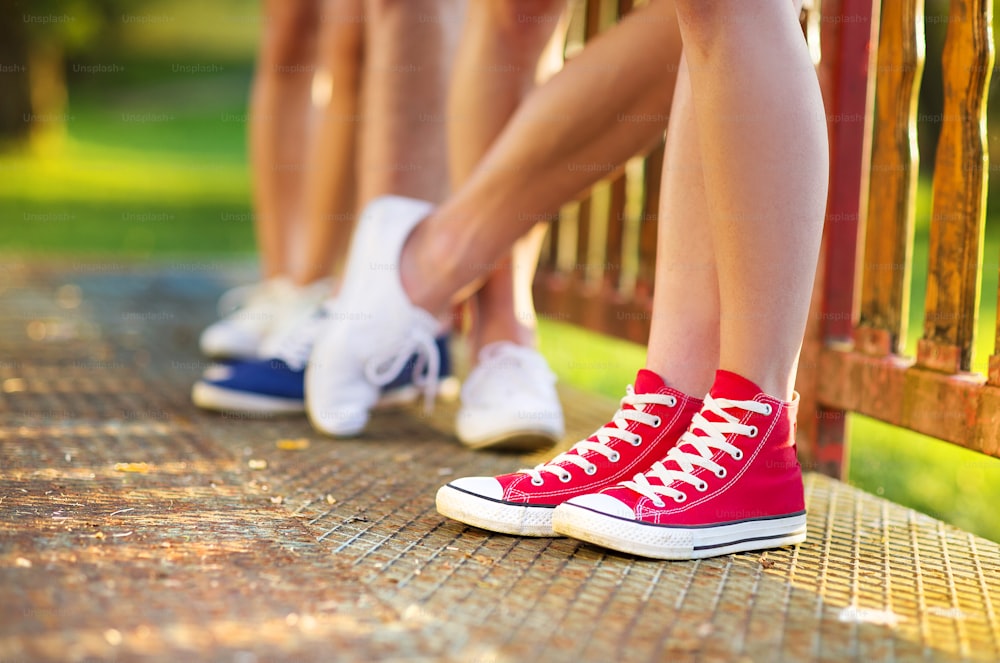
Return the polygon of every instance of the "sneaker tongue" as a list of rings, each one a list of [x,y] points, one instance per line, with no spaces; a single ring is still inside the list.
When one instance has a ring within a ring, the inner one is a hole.
[[[710,390],[710,395],[714,398],[723,398],[731,400],[751,400],[762,392],[761,388],[753,382],[733,372],[722,370],[717,370],[715,380]]]
[[[654,393],[658,392],[666,387],[664,380],[656,373],[647,369],[641,369],[638,373],[634,385],[634,393],[641,394]]]
[[[715,398],[720,398],[735,401],[751,400],[763,391],[753,382],[733,372],[722,370],[717,370],[715,380],[708,394]],[[701,411],[701,415],[709,422],[720,422],[724,419],[714,412],[706,408]],[[683,451],[692,454],[699,454],[698,450],[689,442],[683,439],[677,446]],[[680,465],[668,458],[664,463],[665,467],[669,470],[680,470]],[[661,479],[655,475],[651,476],[647,473],[647,478],[659,485],[663,485]],[[700,437],[705,436],[705,432],[699,427],[692,428],[698,432],[692,433]]]
[[[735,401],[751,400],[763,391],[755,383],[733,372],[722,370],[717,370],[715,380],[709,393],[713,398],[722,398]],[[703,411],[702,415],[710,421],[722,421],[721,417],[710,411]]]

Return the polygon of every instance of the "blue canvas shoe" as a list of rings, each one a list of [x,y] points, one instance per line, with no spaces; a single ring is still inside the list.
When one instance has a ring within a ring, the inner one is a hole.
[[[192,399],[197,406],[205,409],[259,416],[301,413],[305,411],[305,370],[312,347],[320,328],[327,323],[331,307],[325,303],[293,330],[263,348],[271,358],[212,365],[192,388]],[[414,382],[420,380],[420,372],[426,370],[415,354],[397,369],[395,376],[382,387],[378,405],[385,406],[413,402],[422,392]],[[434,339],[442,359],[438,372],[439,392],[457,391],[455,381],[451,376],[447,335],[442,335]]]

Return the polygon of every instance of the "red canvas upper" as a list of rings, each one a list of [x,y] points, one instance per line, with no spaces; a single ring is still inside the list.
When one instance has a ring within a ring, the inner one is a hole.
[[[625,430],[641,437],[642,443],[635,447],[626,440],[604,436],[604,445],[620,455],[618,462],[613,462],[597,451],[574,448],[562,455],[556,457],[550,465],[563,468],[572,475],[571,480],[564,483],[555,473],[539,472],[543,482],[540,486],[533,485],[532,476],[523,471],[495,477],[503,488],[503,500],[534,505],[556,505],[579,495],[597,492],[644,471],[674,446],[702,405],[701,399],[691,397],[665,385],[663,379],[654,372],[644,369],[637,374],[634,387],[635,399],[641,401],[643,394],[657,394],[675,397],[675,406],[655,403],[628,404],[629,396],[624,398],[619,412],[638,409],[651,415],[660,417],[660,425],[656,427],[645,423],[628,420]],[[598,468],[593,475],[587,475],[584,469],[564,458],[569,455],[581,456]],[[596,443],[602,436],[603,428],[587,439]],[[605,428],[617,428],[613,419]]]
[[[723,450],[715,450],[711,459],[726,469],[726,478],[720,478],[707,468],[695,467],[692,476],[705,480],[708,486],[703,493],[690,484],[676,479],[669,486],[682,491],[688,498],[681,504],[666,496],[662,497],[663,506],[657,506],[656,501],[626,486],[615,486],[602,491],[629,506],[639,520],[653,524],[683,526],[716,525],[740,521],[804,513],[804,502],[801,469],[797,459],[794,438],[798,396],[788,403],[765,395],[756,384],[734,373],[719,370],[710,393],[713,398],[734,401],[752,401],[772,405],[771,415],[747,411],[735,405],[724,410],[739,418],[739,423],[758,427],[756,438],[734,433],[726,435],[726,440],[744,453],[739,461]],[[663,462],[665,469],[681,471],[680,466],[671,459]],[[690,443],[681,442],[677,449],[696,452]],[[652,485],[663,486],[662,482],[647,472],[647,477]],[[705,419],[720,421],[722,417],[705,411]],[[698,426],[692,423],[692,430],[697,433]]]

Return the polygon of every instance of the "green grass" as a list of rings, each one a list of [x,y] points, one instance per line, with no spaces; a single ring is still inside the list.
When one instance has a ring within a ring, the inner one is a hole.
[[[244,118],[252,44],[245,26],[222,33],[227,39],[190,38],[185,28],[197,20],[185,14],[176,14],[177,20],[130,28],[125,40],[130,49],[125,74],[113,78],[79,77],[72,81],[66,131],[52,130],[45,139],[20,152],[0,152],[0,251],[30,256],[101,255],[137,259],[168,256],[243,257],[253,254]],[[993,540],[1000,541],[1000,524],[993,510],[1000,501],[1000,461],[860,417],[850,419],[850,481],[861,488],[928,513]],[[562,381],[618,399],[645,359],[644,348],[545,319],[541,324],[542,349]],[[983,305],[976,366],[981,370],[992,347],[998,257],[1000,250],[996,227],[988,227]],[[253,27],[253,5],[231,1],[215,5],[216,25],[241,21]],[[926,221],[929,211],[929,188],[922,186],[914,264],[924,264],[927,250]],[[920,334],[924,279],[920,273],[914,279],[909,350],[912,354]],[[218,64],[217,72],[176,75],[177,62]],[[145,13],[168,13],[180,5],[162,1]],[[163,54],[185,52],[184,60]]]
[[[176,73],[173,66],[202,60],[196,54],[183,61],[134,57],[124,65],[125,74],[71,80],[66,122],[62,127],[50,126],[29,147],[0,153],[0,249],[25,253],[126,254],[139,258],[154,255],[235,253],[249,255],[253,250],[249,178],[246,156],[246,100],[252,66],[246,57],[213,73]]]

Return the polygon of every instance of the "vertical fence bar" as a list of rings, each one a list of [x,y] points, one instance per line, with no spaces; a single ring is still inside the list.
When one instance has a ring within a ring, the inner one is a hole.
[[[917,361],[922,367],[949,373],[970,370],[980,294],[988,158],[985,121],[986,99],[994,57],[991,26],[993,0],[951,0],[942,70],[944,101],[941,130],[937,150],[934,173],[924,334],[919,342]]]
[[[580,203],[578,215],[578,225],[576,254],[577,258],[575,267],[571,275],[572,287],[576,289],[586,288],[587,270],[587,258],[589,253],[591,238],[591,215],[601,213],[601,209],[595,209],[593,193],[593,189]],[[584,43],[594,38],[602,30],[602,23],[603,5],[609,0],[587,0],[584,17]]]
[[[606,257],[604,269],[604,291],[616,301],[621,301],[622,283],[622,264],[625,259],[623,252],[623,245],[627,200],[627,173],[623,171],[611,182],[609,215],[607,226],[607,240]],[[617,0],[615,20],[619,21],[633,9],[633,0]]]
[[[661,175],[664,159],[664,144],[660,142],[645,159],[644,178],[644,193],[640,216],[638,265],[635,290],[637,298],[651,303],[653,287],[655,279],[655,266],[659,213],[659,204],[661,189]]]
[[[620,299],[623,256],[623,240],[625,224],[626,206],[626,174],[623,172],[610,183],[609,198],[609,213],[607,223],[606,252],[603,274],[603,289],[608,295],[616,299]]]
[[[855,338],[858,349],[866,354],[883,355],[901,352],[905,342],[918,164],[916,141],[916,105],[924,59],[923,0],[892,0],[882,3],[877,68],[875,119],[869,202],[866,223],[860,316]]]
[[[803,462],[831,476],[846,475],[847,415],[844,410],[826,407],[818,402],[819,360],[823,347],[832,342],[844,342],[850,338],[854,313],[855,272],[860,215],[866,204],[865,186],[868,182],[868,163],[871,151],[872,109],[875,90],[875,59],[879,30],[879,0],[823,0],[820,35],[821,54],[820,73],[828,124],[831,156],[830,186],[822,250],[797,383],[800,394],[799,437]]]
[[[540,314],[566,321],[572,321],[570,310],[574,293],[572,285],[578,261],[576,257],[578,231],[582,202],[570,201],[563,205],[557,215],[549,224],[548,236],[540,258],[533,289],[536,307]],[[571,58],[584,47],[588,34],[591,5],[601,0],[575,0],[569,3],[569,13],[566,40],[563,48],[565,58]]]

